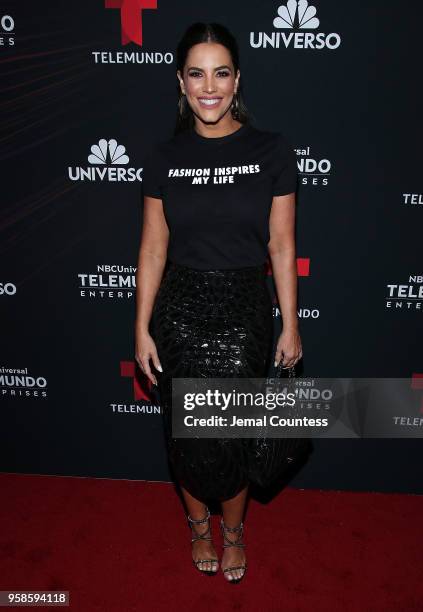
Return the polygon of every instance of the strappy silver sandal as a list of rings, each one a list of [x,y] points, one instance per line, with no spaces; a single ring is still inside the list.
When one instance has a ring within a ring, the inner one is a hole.
[[[209,521],[210,517],[210,511],[206,506],[207,514],[205,518],[196,520],[192,519],[189,514],[187,517],[188,524],[192,530],[195,534],[191,540],[191,544],[198,540],[212,541],[211,532],[211,527],[210,522],[207,530],[203,534],[199,534],[192,526],[198,524],[203,524]],[[218,565],[215,570],[212,569],[208,570],[203,570],[198,564],[205,563],[214,563],[218,564],[219,559],[215,558],[211,558],[209,559],[202,559],[196,560],[192,559],[194,566],[205,575],[217,575]]]
[[[220,524],[222,533],[224,541],[223,548],[234,547],[245,548],[245,544],[239,541],[243,538],[243,523],[242,521],[238,527],[228,527],[224,522],[223,517]],[[224,574],[231,571],[236,570],[244,570],[240,578],[227,579],[228,582],[233,583],[239,583],[244,576],[247,568],[247,563],[222,569]],[[240,532],[236,540],[232,541],[226,536],[226,532],[235,533]]]

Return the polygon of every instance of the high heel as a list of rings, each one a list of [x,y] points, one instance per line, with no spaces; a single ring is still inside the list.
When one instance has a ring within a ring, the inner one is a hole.
[[[210,512],[207,507],[207,514],[205,518],[196,520],[192,519],[189,514],[187,517],[189,526],[195,534],[191,540],[191,544],[198,540],[212,541],[211,532],[210,516]],[[219,559],[215,558],[206,559],[192,560],[195,567],[205,575],[217,575],[218,565],[215,570],[212,569],[208,570],[204,570],[199,567],[199,564],[204,563],[214,563],[218,564]],[[208,528],[203,534],[199,534],[192,526],[193,525],[206,523],[207,521],[209,523]]]
[[[243,538],[243,523],[242,521],[238,527],[228,527],[224,522],[223,517],[220,523],[222,535],[224,540],[223,548],[236,547],[245,548],[245,544],[239,541]],[[235,566],[233,566],[223,569],[223,573],[230,572],[234,570],[244,570],[241,577],[237,578],[227,579],[230,583],[239,583],[244,576],[247,568],[247,563],[246,563]],[[235,533],[239,532],[239,535],[235,541],[230,540],[226,535],[226,532]]]

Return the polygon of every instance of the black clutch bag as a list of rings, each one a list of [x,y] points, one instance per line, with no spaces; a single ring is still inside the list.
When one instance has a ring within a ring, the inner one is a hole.
[[[282,437],[275,438],[269,437],[271,426],[263,428],[262,434],[257,437],[249,439],[248,452],[249,479],[254,483],[262,487],[267,487],[274,481],[284,475],[285,472],[311,451],[312,447],[310,438],[304,438]],[[283,368],[281,359],[278,366],[275,377],[280,378],[287,378],[288,392],[294,392],[293,385],[296,375],[295,366],[289,367],[287,376],[282,374],[286,372]],[[291,409],[290,417],[293,411]]]

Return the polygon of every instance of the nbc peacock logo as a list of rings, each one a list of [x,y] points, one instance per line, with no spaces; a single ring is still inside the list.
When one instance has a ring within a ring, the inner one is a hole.
[[[142,168],[126,167],[129,163],[129,157],[126,152],[126,148],[114,139],[100,139],[97,143],[91,146],[91,152],[88,156],[88,162],[92,165],[87,167],[68,167],[68,174],[71,181],[88,181],[133,182],[142,180]]]
[[[109,157],[111,164],[122,165],[129,163],[129,158],[123,145],[119,145],[116,140],[112,139],[108,141],[101,139],[98,144],[92,145],[91,150],[92,153],[88,156],[88,161],[92,164],[107,164],[107,157]]]
[[[289,0],[284,4],[280,5],[277,9],[277,15],[273,20],[274,31],[269,33],[263,32],[250,32],[250,46],[253,48],[265,48],[272,47],[276,49],[282,48],[307,49],[313,50],[324,49],[335,50],[341,45],[341,36],[337,33],[313,32],[320,27],[320,21],[317,15],[317,8],[313,5],[309,4],[307,0]]]
[[[297,26],[300,29],[317,29],[320,23],[316,15],[317,12],[316,7],[308,4],[307,0],[302,0],[298,1],[292,0],[288,0],[287,4],[279,6],[277,11],[279,15],[273,21],[274,28],[287,29],[292,29]]]

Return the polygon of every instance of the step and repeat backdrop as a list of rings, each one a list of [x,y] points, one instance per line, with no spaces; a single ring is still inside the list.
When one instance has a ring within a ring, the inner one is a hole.
[[[296,151],[298,168],[297,245],[299,284],[298,310],[304,355],[301,373],[306,376],[410,378],[419,417],[408,423],[410,436],[402,439],[316,439],[311,459],[290,484],[307,488],[421,492],[421,442],[412,435],[423,426],[422,337],[423,265],[421,254],[423,208],[420,34],[423,10],[417,0],[404,6],[393,0],[347,3],[333,0],[200,2],[163,0],[40,0],[33,2],[0,1],[1,128],[0,151],[2,177],[0,261],[1,352],[0,359],[1,471],[9,472],[170,481],[162,430],[159,398],[134,361],[135,277],[143,213],[142,181],[143,160],[153,145],[172,136],[177,110],[176,46],[186,27],[194,21],[219,22],[230,28],[239,42],[243,93],[257,128],[283,132]],[[274,299],[275,341],[280,329],[280,312]],[[269,290],[274,292],[270,265]]]

